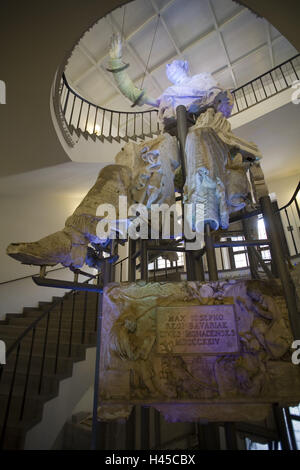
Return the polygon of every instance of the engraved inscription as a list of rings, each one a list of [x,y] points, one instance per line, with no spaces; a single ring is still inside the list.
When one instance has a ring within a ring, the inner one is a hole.
[[[170,353],[177,354],[224,354],[238,352],[239,346],[237,328],[234,309],[233,305],[202,305],[198,306],[178,307],[157,307],[157,353],[162,354],[166,354]]]

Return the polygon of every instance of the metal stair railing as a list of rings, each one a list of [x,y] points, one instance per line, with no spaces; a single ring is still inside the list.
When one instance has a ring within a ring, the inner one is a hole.
[[[245,240],[243,229],[233,230],[227,229],[220,234],[220,240],[214,243],[216,255],[218,272],[226,274],[227,273],[238,272],[242,275],[245,270],[249,271],[250,265],[248,250],[251,249],[260,268],[260,275],[263,273],[269,280],[275,278],[270,269],[272,260],[269,241],[267,239],[251,240]],[[286,257],[287,261],[300,254],[299,245],[300,247],[300,216],[299,205],[297,201],[297,197],[300,191],[300,181],[291,199],[286,205],[279,209],[276,203],[273,207],[274,213],[281,216],[283,227],[286,228],[281,236],[287,240],[289,250]],[[152,259],[148,258],[148,264],[149,280],[156,282],[157,279],[170,280],[174,274],[186,274],[186,268],[182,258],[181,262],[164,260],[160,257],[155,257]],[[147,252],[153,254],[159,252],[169,252],[174,251],[181,255],[185,253],[185,248],[180,245],[182,240],[178,240],[178,245],[171,247],[162,246],[148,247]],[[230,223],[238,222],[256,216],[262,216],[262,210],[259,208],[249,212],[234,214],[230,219]],[[115,282],[121,282],[128,281],[127,274],[126,264],[128,257],[114,264],[120,268],[117,269]],[[237,267],[235,256],[243,254],[245,258],[245,266]],[[141,255],[139,248],[132,256],[135,262],[137,271],[141,266],[136,261]],[[204,269],[204,273],[208,275],[208,269],[205,250],[203,251]],[[294,228],[290,225],[291,221],[297,225],[298,235],[298,239],[293,233]],[[285,224],[284,215],[290,224],[287,226]],[[270,256],[263,256],[265,251]],[[176,199],[181,201],[181,196]],[[295,210],[292,211],[294,205]]]
[[[147,137],[152,137],[161,133],[157,109],[150,109],[146,111],[130,112],[117,111],[105,108],[95,104],[82,97],[75,91],[70,86],[64,73],[61,78],[60,91],[60,105],[62,113],[70,133],[78,136],[83,135],[86,139],[91,138],[95,141],[97,140],[110,142],[115,141],[143,140]],[[300,80],[300,54],[297,55],[232,91],[234,98],[234,107],[230,116],[234,116],[274,96],[291,87],[296,82]],[[195,121],[198,116],[191,114],[189,118]]]
[[[297,55],[275,67],[269,71],[250,81],[233,91],[234,99],[235,104],[231,116],[237,115],[243,111],[250,108],[291,87],[293,83],[300,80],[300,54]]]
[[[220,234],[220,241],[214,241],[214,247],[216,254],[218,272],[224,272],[241,271],[250,268],[250,264],[248,252],[249,248],[254,254],[257,262],[264,274],[270,279],[275,278],[269,267],[272,262],[272,255],[270,251],[270,241],[267,239],[249,240],[245,240],[243,228],[238,230],[226,230]],[[273,203],[273,210],[275,215],[281,216],[283,231],[280,235],[282,242],[287,241],[288,249],[285,257],[287,261],[300,254],[300,216],[299,205],[297,201],[297,197],[300,191],[300,181],[289,203],[279,209],[277,203]],[[181,272],[181,274],[186,273],[184,264],[173,263],[165,260],[165,267],[159,269],[156,261],[148,261],[152,267],[149,271],[152,275],[151,277],[154,281],[165,272],[164,278],[168,280],[169,274]],[[262,209],[258,208],[250,212],[241,212],[230,217],[230,224],[236,222],[257,216],[262,216]],[[154,251],[167,252],[175,251],[178,253],[185,253],[185,249],[179,246],[173,247],[158,246],[147,249],[149,253]],[[238,268],[235,261],[235,255],[245,254],[245,266]],[[208,269],[205,248],[202,253],[204,261],[204,273],[208,274]],[[290,225],[292,220],[297,228],[297,235],[293,235],[294,227]],[[264,252],[269,252],[270,257],[266,259],[263,255]],[[285,215],[288,225],[285,224],[283,214]],[[140,256],[139,250],[135,255]],[[278,225],[278,230],[280,233],[280,225]],[[181,196],[176,199],[181,201]]]

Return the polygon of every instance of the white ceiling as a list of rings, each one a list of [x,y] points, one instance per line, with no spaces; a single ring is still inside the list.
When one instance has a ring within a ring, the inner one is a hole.
[[[146,68],[146,64],[149,57],[149,63],[144,85],[150,95],[158,97],[169,84],[165,74],[165,64],[176,58],[183,58],[190,63],[191,74],[211,72],[222,86],[234,89],[297,54],[296,49],[273,27],[266,20],[258,18],[247,9],[239,6],[231,0],[136,0],[118,9],[94,25],[84,36],[75,48],[66,68],[66,75],[70,84],[80,94],[94,103],[108,108],[127,111],[131,105],[118,91],[111,74],[106,71],[110,39],[113,32],[122,32],[123,23],[124,49],[124,61],[130,64],[129,73],[136,85],[140,87]],[[158,27],[150,59],[149,53],[157,23]]]

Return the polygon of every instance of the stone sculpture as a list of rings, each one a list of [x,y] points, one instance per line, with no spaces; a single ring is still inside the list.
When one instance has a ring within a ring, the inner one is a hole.
[[[160,204],[165,203],[171,206],[175,201],[174,175],[176,170],[180,165],[178,149],[176,138],[166,134],[162,134],[156,138],[140,144],[128,143],[117,155],[115,159],[116,163],[130,168],[132,175],[131,200],[135,203],[139,203],[144,204],[148,209],[153,204]]]
[[[289,406],[300,401],[300,370],[291,363],[291,350],[292,338],[285,303],[278,285],[260,281],[242,281],[229,280],[213,282],[137,283],[112,283],[104,288],[104,301],[102,310],[99,397],[100,407],[99,418],[103,420],[125,419],[135,404],[154,406],[168,421],[252,421],[265,419],[271,409],[272,403]],[[110,165],[101,170],[95,184],[72,215],[67,220],[62,230],[33,243],[12,243],[6,250],[10,256],[26,264],[53,266],[59,263],[74,270],[84,265],[101,268],[101,252],[107,249],[116,231],[121,241],[124,237],[122,221],[127,226],[130,216],[123,217],[119,208],[119,196],[127,197],[127,207],[133,204],[143,204],[148,212],[154,204],[171,206],[175,204],[175,190],[183,192],[183,204],[203,204],[203,224],[209,224],[212,230],[228,228],[230,214],[253,205],[251,191],[257,203],[267,190],[259,163],[261,155],[256,145],[240,139],[233,134],[228,119],[233,105],[231,93],[218,87],[209,73],[189,77],[187,61],[175,61],[167,66],[167,75],[174,85],[170,87],[156,100],[149,97],[146,92],[135,87],[125,71],[127,67],[122,61],[122,46],[119,37],[112,40],[110,67],[121,90],[136,105],[148,104],[159,107],[159,116],[165,127],[176,116],[176,107],[183,104],[189,112],[198,116],[194,125],[189,128],[184,153],[187,179],[183,180],[177,138],[167,133],[141,143],[127,143],[116,157],[114,165]],[[98,237],[97,224],[106,216],[98,215],[97,210],[101,204],[110,204],[117,210],[106,238]],[[247,178],[249,168],[252,188]]]
[[[300,402],[300,377],[299,368],[291,363],[291,352],[292,337],[289,325],[287,310],[280,288],[276,284],[266,281],[231,281],[206,282],[146,283],[141,281],[134,283],[113,284],[105,288],[104,295],[99,396],[100,402],[100,419],[109,419],[101,406],[108,412],[110,407],[124,403],[128,406],[140,403],[155,407],[170,421],[196,421],[203,419],[214,421],[252,421],[265,419],[271,409],[271,404],[276,402],[286,406]]]
[[[107,240],[99,240],[96,234],[96,227],[99,219],[95,214],[100,203],[107,203],[114,204],[118,209],[118,194],[128,196],[131,179],[131,174],[130,169],[124,166],[114,165],[109,165],[100,171],[99,175],[95,184],[72,215],[66,220],[65,227],[60,231],[50,235],[36,242],[28,243],[13,243],[8,246],[6,253],[24,264],[53,266],[60,263],[64,266],[68,266],[74,268],[81,268],[85,262],[89,260],[87,247],[91,243],[107,244]]]

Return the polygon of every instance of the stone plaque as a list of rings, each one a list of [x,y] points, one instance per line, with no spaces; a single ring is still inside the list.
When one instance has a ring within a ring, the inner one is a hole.
[[[196,353],[213,355],[220,354],[237,353],[239,350],[239,340],[234,309],[234,305],[198,305],[200,306],[166,307],[157,307],[157,353],[162,354],[198,354]]]

